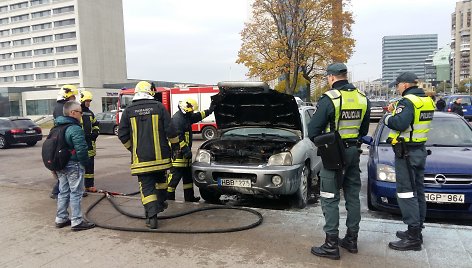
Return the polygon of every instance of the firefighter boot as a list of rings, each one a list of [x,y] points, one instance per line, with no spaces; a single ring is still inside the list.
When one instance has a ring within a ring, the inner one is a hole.
[[[148,214],[146,209],[144,209],[145,211],[145,223],[148,228],[150,225],[150,219],[148,218]]]
[[[158,208],[158,212],[162,212],[166,209],[168,208],[168,204],[166,200],[168,198],[167,195],[167,190],[165,189],[159,189],[157,190]]]
[[[157,214],[149,218],[149,229],[157,229],[158,227],[158,223]]]
[[[200,198],[201,197],[195,197],[194,194],[194,189],[192,188],[188,189],[184,189],[184,196],[185,202],[199,202]]]
[[[351,229],[348,229],[344,238],[342,239],[340,239],[339,243],[342,248],[344,248],[351,253],[358,253],[357,242],[358,237],[358,233],[350,230]]]
[[[338,235],[334,235],[326,234],[326,236],[325,243],[319,247],[312,247],[311,249],[311,253],[315,255],[320,257],[324,257],[335,260],[339,260],[340,258],[338,243],[339,240]]]
[[[389,247],[395,250],[404,251],[412,250],[419,251],[421,250],[421,241],[420,237],[421,231],[421,227],[414,227],[408,226],[408,231],[406,231],[407,235],[406,239],[402,239],[398,241],[392,242],[389,243]]]
[[[169,200],[175,200],[175,192],[169,192],[168,190],[166,199]]]

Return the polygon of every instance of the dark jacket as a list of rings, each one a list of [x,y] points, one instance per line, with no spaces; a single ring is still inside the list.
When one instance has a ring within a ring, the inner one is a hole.
[[[196,123],[202,120],[211,114],[213,111],[209,109],[205,110],[201,112],[196,112],[189,114],[185,114],[179,109],[172,117],[172,123],[175,128],[176,134],[178,135],[179,141],[184,141],[189,148],[191,148],[193,139],[192,136],[192,124]]]
[[[386,117],[384,123],[391,129],[398,131],[405,131],[413,123],[414,119],[415,109],[413,103],[409,100],[405,98],[401,98],[396,107],[396,111],[394,116],[390,115]],[[424,90],[415,86],[414,86],[407,89],[403,92],[402,96],[409,94],[415,95],[419,97],[426,97]]]
[[[444,99],[440,98],[442,99],[439,99],[436,103],[436,107],[437,111],[444,111],[444,110],[446,106],[446,101],[445,103]]]
[[[455,113],[461,116],[464,116],[463,109],[462,105],[457,103],[457,102],[454,101],[451,107],[451,112]]]
[[[87,107],[85,105],[81,105],[83,114],[82,115],[82,126],[84,130],[86,140],[88,147],[89,152],[89,156],[94,156],[96,155],[95,148],[94,144],[99,134],[99,123],[96,119],[94,113]]]
[[[89,160],[88,153],[88,148],[85,139],[84,131],[82,129],[79,121],[72,117],[66,116],[60,116],[55,119],[57,125],[70,124],[74,124],[67,127],[65,133],[65,137],[67,144],[69,148],[72,152],[71,161],[79,161],[83,166],[87,164]]]

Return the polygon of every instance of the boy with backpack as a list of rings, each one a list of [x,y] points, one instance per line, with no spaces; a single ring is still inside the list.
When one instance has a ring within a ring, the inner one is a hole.
[[[86,230],[95,227],[95,224],[87,222],[83,219],[81,209],[81,201],[84,190],[84,167],[89,160],[88,153],[88,147],[85,140],[84,132],[80,124],[80,120],[82,116],[82,111],[80,103],[73,101],[69,101],[64,104],[63,111],[64,116],[60,116],[56,118],[56,126],[51,131],[47,139],[43,145],[43,160],[47,168],[56,172],[59,182],[59,191],[57,205],[57,212],[55,220],[55,224],[57,228],[62,228],[72,224],[72,231]],[[72,217],[69,218],[68,207],[70,203]],[[62,146],[66,148],[56,148]]]

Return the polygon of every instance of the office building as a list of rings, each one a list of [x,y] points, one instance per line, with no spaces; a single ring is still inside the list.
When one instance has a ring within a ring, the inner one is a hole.
[[[460,1],[456,3],[455,11],[451,17],[451,41],[453,73],[453,78],[454,84],[458,85],[460,81],[470,77],[471,72],[470,67],[471,62],[470,53],[470,47],[471,43],[470,36],[470,32],[472,28],[471,23],[471,15],[472,1],[469,0],[465,1]]]

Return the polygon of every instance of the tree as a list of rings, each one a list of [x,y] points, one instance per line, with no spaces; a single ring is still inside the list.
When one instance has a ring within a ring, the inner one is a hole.
[[[469,86],[471,86],[472,88],[472,79],[467,78],[462,80],[461,80],[458,86],[458,92],[463,93],[468,92],[469,90]]]
[[[243,63],[249,70],[249,77],[259,77],[264,81],[270,81],[276,79],[284,79],[285,93],[292,94],[299,85],[300,74],[307,81],[324,76],[325,66],[330,62],[334,61],[346,62],[352,53],[355,40],[350,37],[353,20],[350,12],[342,10],[342,6],[347,4],[351,0],[345,0],[343,5],[342,0],[255,0],[253,4],[252,20],[246,24],[241,34],[243,43],[238,54],[237,63]]]
[[[437,85],[435,89],[437,91],[435,92],[440,92],[444,93],[450,91],[451,87],[451,84],[443,81],[441,82]]]

